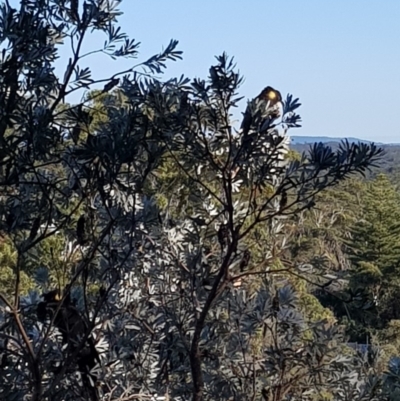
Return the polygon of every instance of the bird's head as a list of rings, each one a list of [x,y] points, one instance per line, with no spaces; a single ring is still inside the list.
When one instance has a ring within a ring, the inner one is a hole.
[[[45,302],[49,303],[50,302],[57,302],[61,300],[61,295],[59,290],[53,290],[47,293],[43,293],[42,296]]]
[[[282,101],[282,97],[280,92],[276,90],[269,86],[265,87],[267,88],[264,88],[258,97],[261,101],[262,100],[273,103],[281,102]]]

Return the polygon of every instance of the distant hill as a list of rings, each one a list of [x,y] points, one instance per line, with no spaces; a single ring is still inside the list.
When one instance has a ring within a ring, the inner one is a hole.
[[[291,140],[292,144],[296,145],[299,144],[308,144],[317,142],[328,143],[336,143],[346,139],[350,142],[358,142],[371,143],[372,141],[365,140],[357,138],[350,137],[348,138],[337,138],[333,137],[317,136],[291,136]],[[375,142],[376,144],[380,144],[381,143]]]
[[[372,169],[372,177],[379,173],[383,173],[388,174],[395,183],[400,186],[400,144],[384,144],[375,142],[375,144],[384,149],[384,154],[377,167]],[[307,152],[310,150],[310,146],[317,142],[321,142],[329,146],[335,151],[338,147],[340,142],[346,138],[322,137],[300,136],[292,136],[290,147],[294,150],[300,153]],[[349,142],[358,142],[371,143],[371,141],[354,138],[347,138]]]

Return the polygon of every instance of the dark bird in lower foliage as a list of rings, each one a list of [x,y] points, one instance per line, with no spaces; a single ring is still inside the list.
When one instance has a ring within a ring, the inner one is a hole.
[[[90,372],[100,361],[99,355],[95,347],[93,338],[89,336],[83,345],[82,338],[88,335],[88,324],[77,308],[72,303],[69,294],[63,298],[58,290],[54,290],[42,295],[43,301],[38,304],[37,311],[38,320],[44,322],[47,318],[54,319],[54,324],[61,332],[63,344],[68,344],[67,351],[70,355],[77,351],[76,362],[81,373],[84,386],[88,392],[92,401],[97,401],[99,397],[96,390],[91,383],[90,377]]]
[[[61,300],[61,296],[60,291],[56,289],[43,294],[42,295],[43,298],[45,303],[49,303],[62,301]]]

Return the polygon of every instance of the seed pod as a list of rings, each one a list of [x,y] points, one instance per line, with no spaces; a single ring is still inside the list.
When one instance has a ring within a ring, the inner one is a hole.
[[[248,265],[250,261],[251,257],[250,251],[247,249],[246,249],[243,254],[242,261],[241,259],[240,265],[239,267],[241,272],[245,271],[244,270]]]
[[[218,235],[218,240],[221,247],[222,248],[227,244],[229,237],[229,230],[226,224],[222,224],[219,228],[217,235]]]
[[[83,214],[79,219],[77,223],[77,227],[76,232],[78,243],[80,245],[84,245],[87,243],[88,239],[86,233],[86,220]]]

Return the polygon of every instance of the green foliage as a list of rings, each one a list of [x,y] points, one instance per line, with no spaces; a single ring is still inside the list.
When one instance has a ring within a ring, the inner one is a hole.
[[[0,289],[1,287],[3,292],[9,296],[13,294],[15,290],[16,286],[16,273],[18,253],[12,243],[7,237],[3,237],[0,241]],[[25,270],[20,273],[20,278],[19,289],[20,293],[24,295],[27,294],[28,290],[32,288],[34,284],[33,280],[29,276]]]
[[[397,313],[393,307],[399,293],[400,283],[398,278],[400,255],[400,226],[399,222],[400,212],[400,197],[395,188],[386,176],[380,175],[368,184],[361,200],[360,214],[351,227],[351,238],[347,241],[349,257],[353,267],[353,273],[349,284],[353,290],[361,289],[371,306],[362,308],[367,312],[358,311],[356,315],[361,324],[377,329],[381,329],[393,319],[397,319]]]
[[[314,292],[323,305],[332,309],[340,323],[345,325],[350,341],[364,343],[375,343],[382,351],[379,357],[381,369],[393,356],[398,354],[396,347],[384,343],[383,338],[391,331],[390,327],[398,318],[396,303],[400,293],[398,285],[399,239],[398,217],[399,213],[399,194],[386,175],[378,175],[373,181],[349,181],[337,191],[331,193],[325,192],[316,207],[322,211],[316,221],[307,216],[304,227],[310,226],[307,232],[311,239],[306,240],[310,254],[320,247],[322,253],[329,259],[332,270],[341,278],[340,282],[324,282],[330,285],[317,287],[322,283],[317,281]],[[313,237],[310,233],[317,233]]]
[[[376,179],[369,183],[361,204],[361,219],[356,222],[352,228],[351,252],[350,257],[353,263],[357,266],[359,260],[366,260],[371,264],[375,265],[382,273],[390,269],[395,269],[399,262],[400,258],[400,197],[396,190],[391,184],[387,177],[383,175],[379,175]]]

